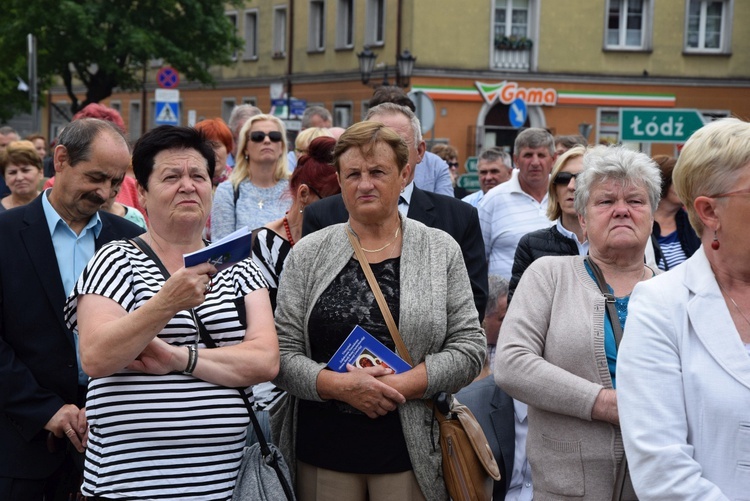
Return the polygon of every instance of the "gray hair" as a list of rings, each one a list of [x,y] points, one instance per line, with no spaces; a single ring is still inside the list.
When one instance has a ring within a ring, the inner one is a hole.
[[[73,121],[65,126],[61,132],[58,139],[58,145],[66,147],[69,165],[74,166],[81,162],[90,160],[92,143],[101,134],[108,133],[113,137],[118,137],[122,139],[123,143],[127,146],[128,142],[125,136],[118,126],[109,121],[92,118],[82,118]]]
[[[250,118],[256,115],[263,114],[260,108],[250,104],[242,104],[234,107],[229,118],[228,125],[235,140],[239,137],[239,134],[242,127]]]
[[[618,181],[624,185],[634,185],[644,187],[647,192],[652,214],[656,209],[660,200],[661,188],[661,175],[657,164],[648,156],[640,152],[634,151],[622,146],[601,146],[590,148],[583,156],[584,169],[576,179],[575,202],[575,209],[580,215],[585,216],[591,190],[598,184],[608,180]]]
[[[549,150],[550,154],[554,156],[555,152],[555,146],[554,137],[547,130],[540,128],[528,128],[519,133],[514,144],[514,152],[517,156],[523,148],[530,148],[534,149],[542,147],[545,147]]]
[[[11,134],[15,134],[20,140],[20,137],[17,132],[13,127],[6,125],[1,127],[0,128],[0,135],[6,136]]]
[[[508,295],[509,291],[509,282],[504,277],[490,274],[488,277],[488,297],[485,310],[485,317],[488,317],[495,313],[497,309],[498,300],[502,297]]]
[[[367,121],[373,120],[373,117],[380,115],[388,115],[401,114],[405,116],[409,119],[413,130],[414,142],[414,147],[416,148],[422,140],[421,127],[419,120],[414,113],[407,107],[389,102],[385,102],[373,107],[369,109],[367,114],[364,120]]]
[[[301,121],[301,128],[306,129],[311,127],[311,121],[313,116],[319,116],[323,120],[332,123],[332,116],[330,112],[325,108],[321,106],[312,106],[305,109]]]
[[[488,162],[493,163],[499,160],[510,170],[514,169],[511,157],[507,152],[497,147],[492,147],[482,151],[478,157],[478,161],[484,161]]]

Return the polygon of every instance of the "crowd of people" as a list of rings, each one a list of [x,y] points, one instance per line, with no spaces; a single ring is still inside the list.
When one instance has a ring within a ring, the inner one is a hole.
[[[9,126],[0,129],[0,376],[6,381],[0,394],[0,498],[10,500],[231,499],[246,444],[258,441],[241,393],[248,397],[266,439],[281,448],[298,500],[447,500],[436,419],[425,401],[446,391],[474,412],[501,471],[492,499],[612,499],[673,500],[740,499],[750,488],[750,439],[747,416],[750,382],[750,273],[744,225],[750,206],[750,123],[732,117],[709,123],[692,135],[676,157],[647,155],[621,146],[590,146],[582,135],[556,136],[539,127],[519,131],[512,148],[491,147],[477,153],[479,189],[472,194],[457,185],[459,150],[443,143],[428,151],[413,104],[400,88],[378,87],[363,121],[341,130],[324,107],[307,108],[299,135],[290,135],[281,120],[250,105],[236,106],[227,122],[219,118],[201,120],[193,127],[159,126],[129,144],[118,111],[96,103],[79,112],[51,146],[39,133],[22,139]],[[380,364],[349,364],[340,372],[328,363],[356,326],[412,364],[405,372]],[[220,271],[210,262],[186,267],[182,258],[242,228],[252,231],[250,256]]]

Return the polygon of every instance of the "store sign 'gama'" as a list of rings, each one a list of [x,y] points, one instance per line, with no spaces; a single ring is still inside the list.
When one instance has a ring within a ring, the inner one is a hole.
[[[512,82],[504,81],[500,83],[489,83],[475,82],[476,87],[488,105],[492,105],[497,99],[504,104],[509,105],[516,99],[522,99],[528,105],[555,106],[557,102],[557,91],[552,88],[531,88],[519,87],[518,82]]]

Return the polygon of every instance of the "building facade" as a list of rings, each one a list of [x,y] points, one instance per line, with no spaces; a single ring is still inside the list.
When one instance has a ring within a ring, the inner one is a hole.
[[[288,109],[277,105],[284,94],[333,111],[335,125],[345,127],[363,118],[374,83],[395,81],[397,55],[407,49],[417,58],[409,89],[427,94],[434,104],[434,127],[424,135],[431,142],[449,142],[458,148],[462,160],[486,147],[498,145],[510,148],[520,126],[546,127],[554,134],[586,133],[590,143],[629,143],[647,153],[677,153],[680,138],[658,143],[646,133],[641,140],[622,134],[631,124],[621,123],[623,110],[644,110],[642,129],[649,125],[648,110],[697,110],[706,120],[730,115],[750,120],[750,30],[750,2],[735,0],[495,0],[454,2],[441,0],[253,0],[242,9],[230,8],[226,13],[245,42],[244,50],[237,52],[235,66],[214,68],[215,88],[181,81],[179,110],[181,124],[217,116],[227,119],[234,104],[253,103],[266,112],[273,110],[285,117]],[[144,101],[142,93],[116,93],[104,103],[120,110],[134,139],[141,134],[144,112],[147,129],[154,125],[154,94],[159,63],[155,63]],[[378,57],[369,85],[362,84],[357,56],[367,45]],[[66,100],[63,92],[52,91],[50,99],[60,105]],[[675,131],[682,119],[677,113],[671,125]]]

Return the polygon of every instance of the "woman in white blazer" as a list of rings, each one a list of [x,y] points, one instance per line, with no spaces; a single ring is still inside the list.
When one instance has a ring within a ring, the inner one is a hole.
[[[750,216],[750,124],[736,119],[723,119],[704,126],[691,137],[683,149],[673,174],[674,185],[688,212],[691,223],[704,244],[684,265],[636,287],[630,305],[630,312],[617,364],[618,402],[623,438],[635,490],[641,500],[693,500],[750,499],[750,258],[750,232],[746,229]]]

